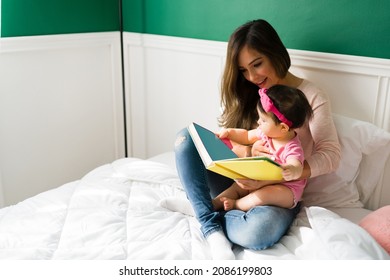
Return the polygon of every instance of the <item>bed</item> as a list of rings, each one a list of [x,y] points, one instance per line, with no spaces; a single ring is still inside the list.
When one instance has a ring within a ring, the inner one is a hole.
[[[92,170],[81,179],[40,194],[15,205],[0,209],[0,259],[131,259],[136,260],[155,259],[193,259],[202,260],[211,258],[208,245],[202,237],[197,220],[188,213],[174,212],[158,205],[162,198],[175,196],[179,199],[186,199],[175,169],[172,151],[146,160],[135,158],[124,158]],[[384,166],[389,171],[390,134],[369,123],[335,115],[335,121],[340,134],[343,156],[341,167],[333,174],[326,175],[321,179],[311,180],[304,197],[305,206],[285,236],[272,248],[261,251],[254,251],[235,246],[234,251],[238,259],[389,259],[388,252],[358,223],[367,215],[374,212],[364,207],[368,203],[377,203],[384,193],[380,188],[388,188],[388,178],[384,178]]]
[[[201,234],[199,224],[190,212],[171,211],[159,204],[164,198],[173,197],[185,202],[186,197],[176,171],[173,151],[168,151],[145,157],[137,156],[122,158],[92,170],[79,180],[71,182],[29,198],[17,204],[0,209],[0,259],[15,260],[97,260],[211,260],[210,248]],[[244,249],[238,246],[232,247],[237,259],[252,260],[298,259],[309,260],[363,259],[388,260],[390,249],[390,139],[388,115],[389,109],[389,78],[380,78],[380,88],[386,88],[382,93],[374,96],[375,104],[381,104],[370,111],[374,117],[371,122],[367,120],[366,111],[353,109],[356,104],[342,106],[338,104],[352,97],[333,93],[331,97],[335,110],[334,119],[342,147],[342,159],[339,169],[333,173],[310,179],[303,198],[304,206],[285,236],[273,247],[260,251]],[[361,82],[361,77],[373,77],[364,73],[368,68],[356,64],[354,58],[348,57],[344,67],[340,71],[340,57],[291,51],[294,71],[318,83],[329,78],[343,80],[352,78]],[[385,60],[385,66],[377,67],[378,71],[389,76],[389,63]],[[367,100],[356,97],[356,103],[366,106]],[[332,67],[337,67],[337,75],[344,73],[336,78]],[[183,52],[175,49],[182,60]],[[362,89],[358,81],[354,89]],[[205,59],[210,57],[210,53],[203,53]],[[140,139],[133,139],[133,143],[141,143]],[[148,73],[148,67],[144,66],[144,73]],[[191,51],[196,43],[191,41]],[[173,44],[161,44],[170,48]],[[150,47],[150,41],[143,51]],[[189,73],[183,70],[183,77]],[[379,83],[374,83],[375,91]],[[132,100],[137,100],[137,96],[132,96]],[[183,46],[190,45],[186,40]],[[133,110],[132,115],[140,112]],[[182,121],[189,117],[183,116]]]

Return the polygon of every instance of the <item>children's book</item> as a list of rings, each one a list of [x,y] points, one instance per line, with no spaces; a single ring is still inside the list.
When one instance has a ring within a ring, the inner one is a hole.
[[[282,169],[278,163],[267,157],[250,157],[240,158],[213,132],[195,123],[191,123],[188,127],[189,132],[206,168],[207,169],[233,179],[275,180],[282,180]]]

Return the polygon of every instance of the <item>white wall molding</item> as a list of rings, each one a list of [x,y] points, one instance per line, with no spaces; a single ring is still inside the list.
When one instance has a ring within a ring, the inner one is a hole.
[[[338,54],[317,52],[301,50],[289,49],[289,53],[291,57],[292,63],[295,66],[337,71],[380,76],[390,76],[390,60],[378,58],[358,56]],[[227,43],[223,42],[198,39],[187,38],[137,33],[125,32],[125,45],[138,46],[145,48],[161,49],[181,52],[196,53],[225,58]]]
[[[111,87],[110,91],[113,102],[112,109],[116,119],[115,124],[115,153],[118,157],[123,155],[123,125],[122,115],[123,113],[122,105],[118,107],[118,104],[122,104],[122,83],[120,45],[120,32],[101,32],[99,33],[90,33],[68,34],[52,35],[12,37],[0,38],[0,55],[10,54],[42,52],[50,52],[54,51],[65,52],[76,52],[82,49],[96,48],[104,49],[109,56],[110,62],[110,74],[108,77]]]
[[[385,59],[357,56],[318,52],[308,51],[289,49],[289,51],[293,65],[304,67],[314,68],[324,70],[328,70],[361,74],[383,75],[388,76],[390,75],[390,60]]]
[[[97,32],[95,33],[82,33],[68,34],[46,35],[29,36],[9,37],[0,38],[0,52],[2,53],[41,50],[50,50],[74,48],[80,48],[81,46],[88,47],[94,47],[104,45],[111,45],[120,46],[120,32]]]
[[[5,207],[4,196],[4,190],[2,181],[1,170],[0,171],[0,207],[1,209],[4,205]]]
[[[374,123],[378,126],[390,131],[389,114],[384,108],[388,108],[390,92],[389,84],[390,72],[390,60],[384,59],[366,57],[314,52],[295,50],[289,50],[292,61],[292,68],[300,74],[310,80],[319,84],[326,89],[329,94],[337,113],[343,114]],[[367,102],[357,102],[361,108],[354,107],[354,99],[358,98]],[[344,99],[340,95],[346,95]],[[361,107],[363,104],[368,106]]]
[[[135,33],[125,33],[123,38],[124,46],[124,57],[125,73],[124,77],[125,87],[126,116],[127,130],[127,146],[129,156],[138,156],[145,157],[146,149],[145,140],[147,136],[146,131],[146,99],[143,93],[146,92],[146,74],[144,71],[144,51],[142,35]]]
[[[127,104],[129,109],[127,118],[128,128],[128,146],[132,156],[146,158],[168,148],[172,151],[175,134],[178,130],[188,124],[191,114],[203,123],[208,123],[215,128],[217,123],[216,119],[219,114],[219,81],[225,58],[226,43],[202,40],[133,33],[124,33],[125,69],[125,83]],[[170,123],[164,132],[153,123],[153,118],[163,126]],[[205,105],[201,94],[209,94],[209,101]],[[187,118],[180,119],[181,111],[186,111]],[[155,144],[153,138],[161,138],[163,143]],[[199,109],[205,113],[199,116]],[[175,103],[183,105],[176,107]]]
[[[378,96],[375,109],[373,119],[374,117],[374,123],[390,132],[390,110],[389,110],[385,108],[390,108],[390,75],[388,76],[383,76],[379,77],[378,82]]]
[[[124,126],[120,32],[102,32],[96,33],[0,38],[0,170],[5,204],[9,205],[40,192],[80,178],[94,168],[124,156]]]
[[[170,116],[158,120],[167,122],[172,129],[178,129],[190,120],[187,113],[179,115],[180,108],[188,106],[187,102],[201,105],[201,100],[214,104],[208,107],[205,103],[199,113],[194,111],[192,120],[201,119],[207,125],[211,126],[215,125],[215,119],[219,114],[218,108],[220,79],[224,65],[227,43],[214,41],[135,33],[124,33],[125,43],[125,50],[126,94],[131,102],[131,110],[127,117],[130,125],[129,146],[132,146],[133,154],[140,157],[148,157],[171,148],[169,142],[158,144],[149,139],[157,136],[150,127],[154,127],[152,119],[156,116],[151,110],[159,110],[158,106],[153,104],[153,100],[157,99],[160,106],[166,110],[176,110],[178,114],[165,114]],[[390,131],[389,114],[384,108],[389,108],[390,92],[389,82],[390,76],[390,60],[356,56],[296,50],[289,49],[292,62],[291,71],[316,83],[327,91],[331,99],[334,112],[372,122],[381,127]],[[197,99],[189,94],[187,99],[180,100],[181,90],[187,85],[190,89],[197,88]],[[156,88],[155,84],[159,85],[160,94],[163,98],[155,95]],[[178,82],[181,86],[175,88],[169,84]],[[172,137],[173,132],[168,130],[168,136]],[[153,147],[160,145],[159,150]],[[214,73],[206,70],[213,69]],[[175,73],[170,76],[166,73]],[[172,105],[163,105],[167,102]]]

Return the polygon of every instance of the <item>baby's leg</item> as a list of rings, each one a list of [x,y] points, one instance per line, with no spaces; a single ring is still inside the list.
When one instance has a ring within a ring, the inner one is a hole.
[[[294,204],[294,196],[291,190],[287,187],[281,184],[277,185],[269,185],[250,193],[247,195],[235,201],[235,209],[241,210],[243,211],[247,211],[256,206],[269,205],[277,206],[285,208],[291,208]]]
[[[233,183],[230,187],[221,193],[216,197],[213,200],[213,205],[215,210],[220,210],[224,209],[224,204],[221,198],[226,198],[233,199],[235,200],[248,194],[250,192],[241,188],[235,183]]]
[[[225,211],[229,211],[230,210],[235,209],[235,207],[236,199],[233,199],[225,197],[221,197],[220,200],[223,203],[223,207]]]

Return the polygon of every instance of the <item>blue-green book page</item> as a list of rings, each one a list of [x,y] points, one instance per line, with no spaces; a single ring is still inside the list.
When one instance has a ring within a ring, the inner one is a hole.
[[[237,158],[237,155],[224,143],[211,131],[195,123],[194,122],[194,126],[198,133],[198,134],[202,141],[204,146],[212,160],[214,161],[235,158]]]

